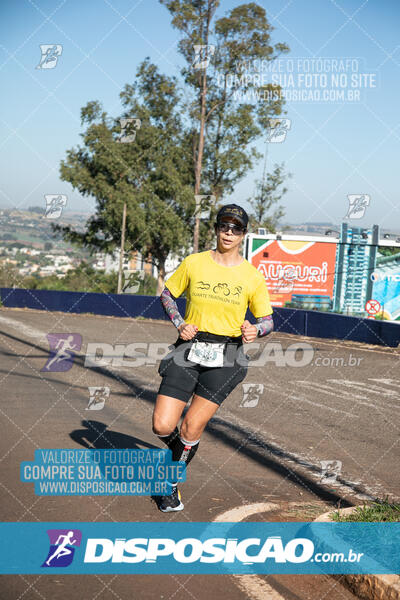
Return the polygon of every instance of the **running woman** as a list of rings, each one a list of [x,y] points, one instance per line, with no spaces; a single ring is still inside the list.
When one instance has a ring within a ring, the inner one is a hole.
[[[160,297],[164,309],[179,333],[171,353],[160,362],[159,373],[162,377],[153,414],[153,432],[171,449],[173,461],[183,461],[188,465],[196,453],[203,430],[224,400],[245,377],[247,372],[248,357],[243,353],[242,346],[270,333],[273,329],[272,310],[265,280],[261,273],[239,254],[240,247],[247,230],[248,216],[244,209],[234,204],[227,204],[218,211],[215,226],[217,245],[215,249],[188,255],[169,279]],[[184,508],[176,482],[172,482],[172,494],[165,496],[153,496],[161,512],[178,511]],[[179,312],[176,299],[186,290],[186,309],[184,319]],[[253,326],[245,317],[248,307],[258,322]],[[192,399],[179,430],[177,426],[185,406]]]

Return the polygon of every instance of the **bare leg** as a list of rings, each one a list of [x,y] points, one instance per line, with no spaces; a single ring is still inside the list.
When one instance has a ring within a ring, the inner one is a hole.
[[[153,413],[153,432],[157,435],[166,435],[173,431],[179,421],[187,402],[171,397],[160,394],[157,397],[155,407]]]
[[[180,430],[181,435],[187,442],[199,440],[208,422],[219,408],[219,405],[198,395],[194,395],[192,402],[183,420]]]
[[[199,439],[210,418],[214,415],[219,406],[212,402],[200,396],[194,395],[190,406],[182,422],[179,435],[174,438],[169,447],[172,451],[172,461],[184,461],[187,466],[194,456],[199,446]],[[165,435],[173,431],[179,420],[186,403],[170,397],[158,395],[153,416],[153,431],[157,434]],[[158,505],[162,512],[183,510],[183,506],[177,486],[178,481],[169,481],[172,486],[172,493],[161,497],[161,501]]]

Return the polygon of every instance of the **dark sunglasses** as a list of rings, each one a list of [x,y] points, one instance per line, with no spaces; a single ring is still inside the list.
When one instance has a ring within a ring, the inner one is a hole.
[[[234,235],[238,235],[242,234],[245,230],[246,229],[236,224],[231,223],[227,222],[217,222],[216,225],[219,231],[223,233],[227,233],[230,229]]]

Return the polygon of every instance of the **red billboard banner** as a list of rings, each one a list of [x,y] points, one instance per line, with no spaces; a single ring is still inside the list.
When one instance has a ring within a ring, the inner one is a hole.
[[[285,306],[286,302],[291,302],[293,295],[328,296],[332,301],[335,276],[335,264],[337,243],[333,240],[327,241],[318,241],[262,239],[252,236],[249,241],[249,254],[248,259],[265,277],[270,295],[271,304],[275,306]]]

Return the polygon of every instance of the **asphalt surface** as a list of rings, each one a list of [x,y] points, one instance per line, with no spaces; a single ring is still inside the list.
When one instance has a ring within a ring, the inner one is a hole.
[[[0,494],[2,521],[212,521],[226,511],[255,503],[274,502],[277,510],[252,516],[250,520],[309,520],[338,505],[343,507],[378,498],[400,499],[399,443],[400,389],[399,366],[400,350],[336,340],[321,340],[273,332],[262,344],[258,362],[250,367],[245,381],[229,396],[205,430],[196,456],[188,469],[188,480],[181,486],[184,512],[161,514],[149,497],[35,497],[32,484],[19,481],[19,462],[33,459],[36,448],[149,448],[161,446],[151,430],[151,416],[160,379],[155,359],[144,365],[127,364],[133,359],[123,355],[126,345],[141,342],[155,345],[175,342],[174,326],[164,322],[13,309],[0,309],[1,390],[1,462]],[[208,600],[211,594],[222,599],[257,598],[295,600],[350,599],[354,596],[333,579],[323,576],[214,576],[198,575],[40,576],[2,576],[2,600],[24,598],[81,598],[84,590],[84,598],[147,598]],[[64,372],[47,372],[42,370],[49,356],[48,333],[75,333],[83,338],[72,368]],[[107,344],[103,366],[85,367],[85,357],[89,344]],[[101,410],[88,410],[90,386],[110,387],[110,394]],[[253,394],[248,393],[248,384],[253,384]]]

